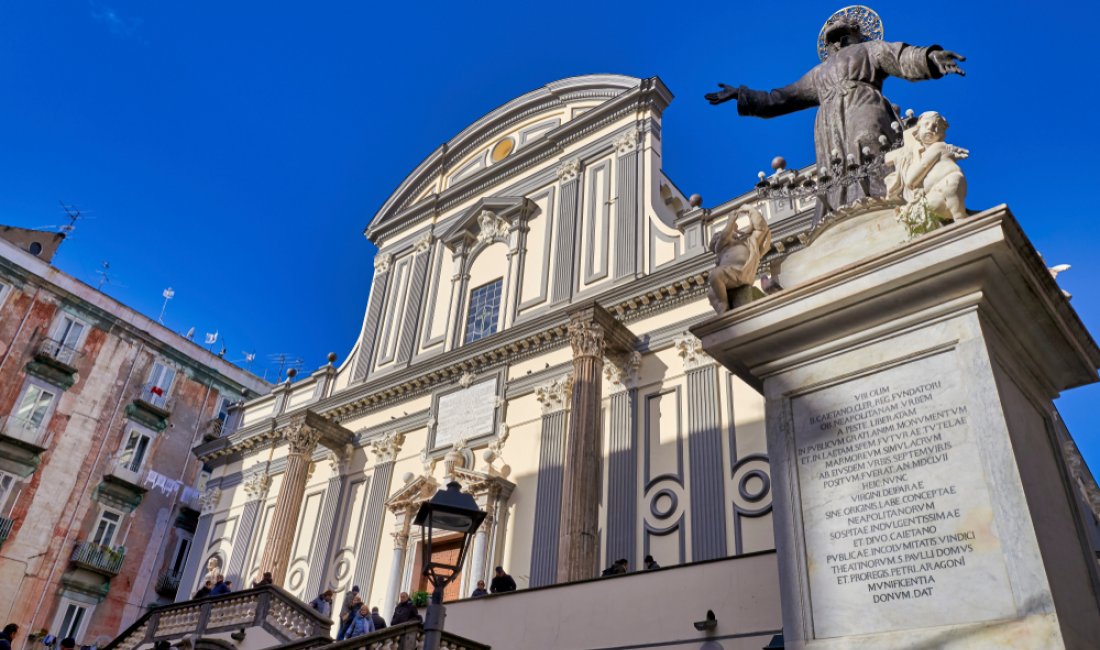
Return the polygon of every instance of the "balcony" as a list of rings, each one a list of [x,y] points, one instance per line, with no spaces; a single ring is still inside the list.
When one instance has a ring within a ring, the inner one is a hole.
[[[27,478],[35,471],[39,464],[41,455],[44,451],[45,426],[13,416],[0,420],[0,469],[17,475],[22,478]]]
[[[181,572],[176,572],[166,571],[159,576],[155,586],[155,590],[157,594],[166,598],[174,598],[178,590],[181,579]]]
[[[201,643],[206,639],[219,639],[243,631],[247,639],[246,644],[239,644],[243,648],[261,649],[290,644],[300,648],[321,646],[326,644],[332,622],[290,594],[275,586],[264,586],[221,596],[181,602],[158,608],[145,614],[102,649],[105,650],[128,650],[151,647],[158,641],[169,641],[174,645],[181,639],[192,639]],[[229,646],[224,640],[215,644]]]
[[[64,389],[71,387],[75,383],[77,370],[75,364],[83,352],[55,339],[46,338],[39,340],[34,349],[32,361],[28,362],[26,371]]]
[[[10,534],[14,524],[14,520],[4,517],[0,517],[0,546],[4,543]]]
[[[3,435],[31,446],[37,449],[44,450],[42,444],[46,428],[44,422],[36,423],[31,420],[21,418],[14,416],[8,416],[4,421],[2,427],[2,433]]]
[[[113,577],[119,573],[125,556],[125,547],[112,548],[89,541],[77,543],[70,560],[74,566],[108,577]]]
[[[202,425],[203,442],[208,442],[220,438],[223,432],[224,426],[224,422],[219,418],[213,418]]]
[[[155,384],[150,383],[143,386],[133,402],[126,407],[126,412],[128,417],[158,431],[166,430],[168,423],[168,419],[174,407],[174,400],[168,397],[166,390]]]

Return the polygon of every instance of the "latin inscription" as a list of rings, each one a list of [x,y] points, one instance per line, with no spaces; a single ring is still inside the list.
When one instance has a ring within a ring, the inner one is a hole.
[[[491,434],[494,430],[497,395],[497,379],[493,378],[473,384],[466,388],[441,396],[438,401],[436,432],[434,442],[434,448],[449,446],[461,439],[471,439]]]
[[[957,371],[947,370],[951,354],[942,354],[796,398],[792,403],[815,632],[818,638],[1011,617],[1014,610],[980,455],[972,431],[972,414],[964,396]]]

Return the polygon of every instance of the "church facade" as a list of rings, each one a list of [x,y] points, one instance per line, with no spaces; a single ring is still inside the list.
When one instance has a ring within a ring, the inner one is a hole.
[[[662,118],[673,96],[659,79],[596,74],[553,82],[493,110],[428,156],[398,187],[365,232],[379,249],[361,336],[348,357],[236,407],[221,437],[194,450],[212,472],[177,600],[187,600],[210,574],[221,573],[242,587],[269,570],[278,584],[307,602],[330,587],[340,594],[358,585],[366,602],[389,614],[400,592],[422,591],[420,530],[411,523],[418,506],[453,478],[489,513],[473,542],[460,579],[448,589],[447,600],[463,598],[502,565],[523,590],[591,578],[620,557],[636,572],[650,554],[663,568],[744,556],[766,581],[774,576],[770,478],[760,393],[709,358],[687,328],[709,312],[705,279],[714,259],[706,244],[748,195],[707,211],[679,190],[661,169]],[[807,205],[765,205],[777,248],[800,245],[794,234],[809,223]],[[592,438],[588,451],[569,448],[582,433]],[[778,611],[770,611],[760,629],[778,627]],[[454,552],[444,542],[434,553]]]

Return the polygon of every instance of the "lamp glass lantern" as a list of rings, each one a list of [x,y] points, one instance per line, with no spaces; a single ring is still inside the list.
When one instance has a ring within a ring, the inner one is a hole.
[[[414,520],[414,524],[424,528],[425,559],[423,575],[429,578],[434,588],[433,600],[440,603],[443,590],[461,570],[470,541],[488,513],[479,509],[473,496],[462,492],[458,483],[453,480],[447,484],[446,489],[440,490],[432,498],[421,505]],[[460,553],[454,565],[434,560],[432,549],[434,533],[436,530],[456,532],[462,535]]]

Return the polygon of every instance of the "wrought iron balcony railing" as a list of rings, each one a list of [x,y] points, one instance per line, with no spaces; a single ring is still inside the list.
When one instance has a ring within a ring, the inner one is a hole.
[[[170,598],[175,596],[179,587],[181,579],[181,572],[166,571],[160,575],[156,583],[155,590],[159,595]]]
[[[9,536],[15,521],[5,517],[0,517],[0,546]]]
[[[52,360],[58,363],[71,368],[82,354],[81,351],[56,339],[48,338],[44,338],[39,341],[34,351],[36,357]]]
[[[11,438],[36,446],[41,446],[42,437],[45,432],[45,422],[35,423],[33,420],[21,418],[11,415],[4,420],[0,430],[5,435]]]
[[[162,387],[154,383],[150,383],[143,386],[138,398],[145,403],[163,411],[172,411],[173,402],[168,396],[168,391]]]
[[[72,554],[71,561],[76,566],[109,576],[114,576],[118,574],[121,568],[126,552],[124,547],[113,548],[89,541],[84,541],[77,544]]]

